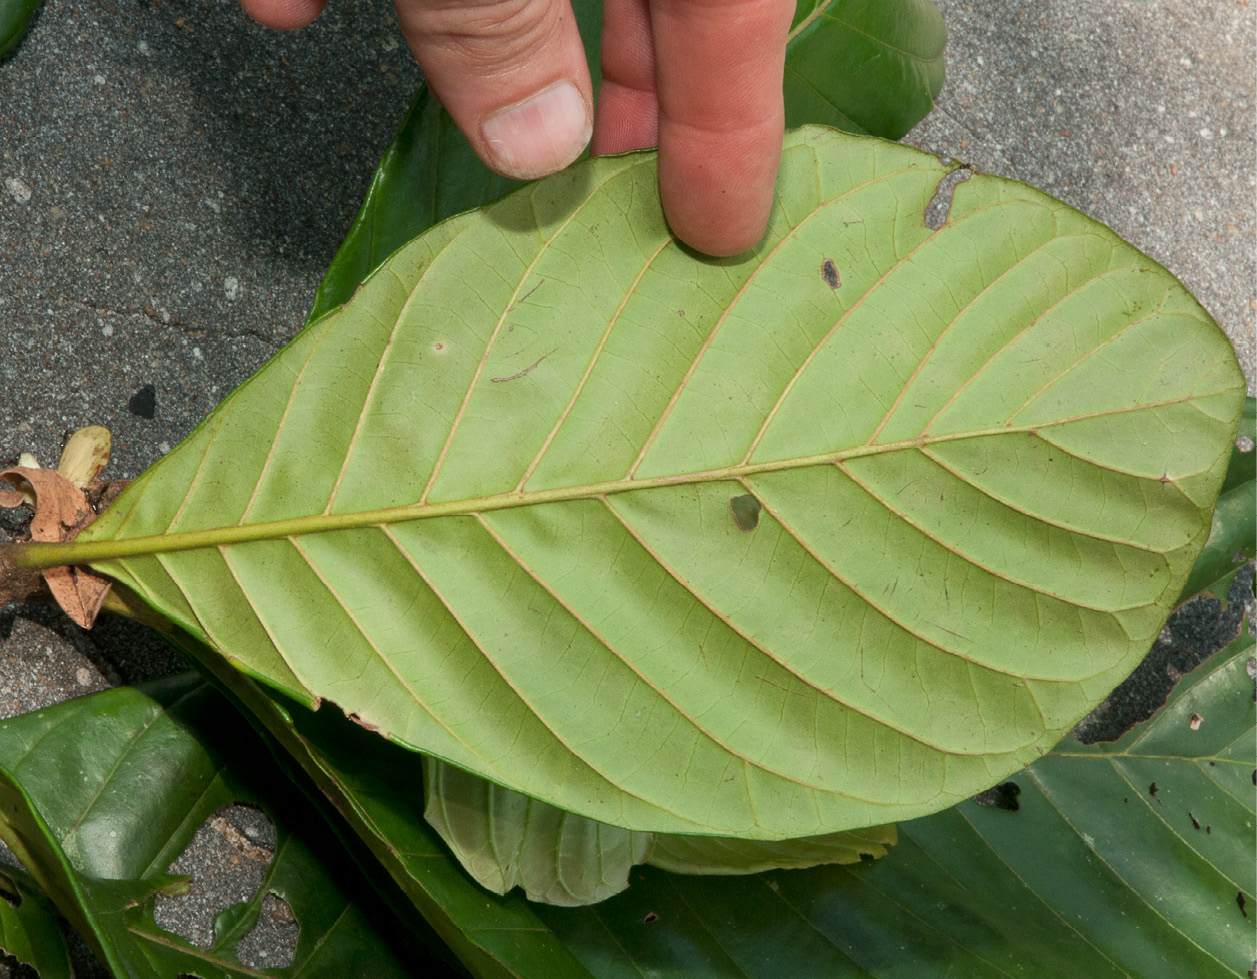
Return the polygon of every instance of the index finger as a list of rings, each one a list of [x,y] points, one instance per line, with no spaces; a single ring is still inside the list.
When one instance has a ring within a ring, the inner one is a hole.
[[[784,131],[783,80],[785,45],[794,10],[794,0],[650,0],[658,106],[659,180],[665,213],[674,232],[691,246],[712,255],[734,255],[751,247],[762,237],[768,219]]]

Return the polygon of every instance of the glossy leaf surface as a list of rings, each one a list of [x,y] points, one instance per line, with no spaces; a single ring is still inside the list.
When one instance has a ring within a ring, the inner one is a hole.
[[[705,262],[676,247],[661,219],[650,154],[596,160],[441,226],[397,255],[346,308],[310,327],[72,544],[31,546],[37,558],[93,562],[255,675],[310,703],[326,698],[384,734],[562,808],[629,828],[782,839],[895,821],[953,804],[1039,756],[1129,672],[1157,633],[1202,543],[1240,409],[1243,380],[1226,338],[1172,277],[1094,222],[1024,185],[982,176],[959,185],[948,223],[932,232],[920,217],[945,169],[933,156],[885,142],[808,129],[791,137],[767,241],[741,261]],[[728,502],[746,493],[763,505],[756,531],[740,530]],[[821,272],[826,258],[842,270],[839,290]]]
[[[11,867],[5,867],[0,876],[0,949],[17,960],[36,969],[42,979],[72,979],[72,970],[67,945],[60,928],[55,910],[45,895],[34,886],[27,875]]]
[[[330,838],[294,824],[295,809],[274,791],[282,786],[261,747],[223,701],[202,680],[184,676],[154,684],[146,691],[120,687],[0,723],[0,832],[38,884],[117,976],[153,977],[186,974],[208,979],[263,974],[240,965],[233,954],[238,941],[253,928],[265,894],[274,893],[292,905],[300,930],[293,965],[264,974],[366,974],[383,977],[412,974],[391,951],[388,940],[346,890],[343,866],[338,879],[311,845],[334,854]],[[243,802],[264,808],[276,823],[279,841],[262,889],[253,899],[221,916],[213,948],[205,951],[156,926],[152,912],[154,893],[177,882],[165,869],[185,848],[202,822],[224,805]]]
[[[902,825],[898,844],[876,863],[719,878],[674,875],[645,866],[632,871],[628,891],[590,908],[557,908],[489,894],[465,877],[420,815],[418,757],[380,741],[335,713],[291,707],[287,723],[294,754],[315,772],[324,791],[371,842],[385,867],[432,908],[432,901],[478,953],[467,960],[477,976],[613,978],[646,974],[714,979],[778,979],[781,975],[890,978],[907,974],[1058,979],[1065,975],[1139,979],[1178,975],[1207,978],[1242,976],[1253,934],[1235,898],[1251,874],[1251,842],[1254,723],[1251,682],[1245,669],[1254,647],[1248,633],[1184,679],[1165,710],[1115,744],[1083,747],[1071,740],[1015,778],[1021,789],[1015,813],[969,803]],[[227,671],[233,689],[258,689],[248,678]],[[1157,796],[1137,781],[1154,764]],[[1238,874],[1236,895],[1224,890]]]
[[[1254,444],[1257,439],[1257,401],[1249,396],[1244,402],[1241,419],[1220,495],[1213,515],[1209,537],[1181,592],[1180,603],[1232,576],[1238,567],[1257,556],[1257,484],[1254,467],[1257,457]]]
[[[0,0],[0,58],[15,49],[37,11],[43,6],[43,0]]]
[[[787,126],[824,123],[847,131],[897,139],[928,114],[943,83],[943,50],[947,34],[939,12],[930,0],[811,0],[798,5],[787,48],[784,91]],[[376,170],[360,211],[319,287],[307,323],[349,300],[356,288],[388,255],[439,221],[487,203],[522,185],[492,172],[482,164],[450,118],[423,85]],[[599,80],[602,0],[574,0],[572,6],[584,41],[595,90]]]

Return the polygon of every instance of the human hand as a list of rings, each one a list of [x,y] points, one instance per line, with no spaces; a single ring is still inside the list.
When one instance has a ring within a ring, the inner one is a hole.
[[[737,254],[756,244],[767,223],[784,128],[782,81],[786,39],[794,9],[794,0],[604,0],[601,89],[596,119],[584,50],[568,0],[395,0],[401,29],[431,88],[484,162],[506,176],[530,179],[560,170],[578,157],[592,136],[594,154],[615,153],[658,145],[660,193],[672,232],[697,250],[720,256]],[[280,30],[304,26],[319,16],[327,0],[239,0],[247,13],[260,23]]]

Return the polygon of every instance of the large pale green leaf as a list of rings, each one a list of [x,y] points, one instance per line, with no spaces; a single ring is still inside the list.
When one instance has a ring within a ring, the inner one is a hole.
[[[943,82],[943,50],[947,34],[940,15],[931,0],[805,0],[797,8],[786,52],[784,97],[788,125],[825,124],[853,132],[898,139],[930,111]],[[492,201],[522,184],[494,173],[481,163],[466,140],[424,85],[417,94],[394,139],[377,168],[361,208],[318,289],[307,323],[349,300],[355,289],[388,255],[441,220]],[[572,4],[585,46],[595,90],[599,81],[602,0],[575,0]]]
[[[387,922],[378,923],[352,894],[363,886],[337,856],[335,844],[327,834],[300,824],[300,809],[282,797],[282,785],[261,746],[233,716],[230,707],[200,679],[184,676],[151,685],[147,691],[122,687],[0,723],[0,832],[38,884],[117,976],[164,977],[184,974],[211,979],[267,974],[411,976],[393,949]],[[242,802],[263,807],[276,823],[278,842],[261,890],[252,900],[220,916],[212,949],[203,950],[156,926],[152,895],[178,881],[164,870],[185,848],[202,822],[223,806]],[[252,928],[267,893],[277,894],[292,906],[300,929],[293,965],[263,973],[241,966],[233,954],[237,944]]]
[[[327,698],[383,734],[570,811],[635,829],[786,839],[893,821],[948,806],[1040,756],[1131,670],[1157,633],[1203,542],[1243,396],[1243,380],[1226,338],[1171,276],[1093,221],[1026,186],[982,175],[959,185],[948,222],[931,231],[921,214],[948,168],[931,155],[877,140],[807,129],[790,137],[767,240],[739,260],[701,261],[667,236],[650,153],[592,161],[440,227],[394,256],[348,306],[311,326],[71,545],[28,545],[17,562],[88,562],[130,584],[151,604],[259,678],[312,704]],[[729,500],[749,493],[762,505],[756,530],[740,530]]]

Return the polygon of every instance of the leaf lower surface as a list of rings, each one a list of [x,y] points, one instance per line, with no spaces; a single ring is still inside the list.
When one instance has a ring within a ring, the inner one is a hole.
[[[121,497],[66,553],[126,582],[157,609],[272,686],[310,704],[327,700],[389,737],[569,811],[631,829],[783,839],[901,820],[960,801],[1044,753],[1134,667],[1161,627],[1204,540],[1243,398],[1243,378],[1225,336],[1169,273],[1078,212],[1018,183],[980,175],[960,185],[942,228],[926,228],[921,215],[948,169],[928,153],[812,128],[789,136],[770,232],[758,250],[731,261],[700,260],[670,239],[659,208],[651,153],[592,161],[438,227],[390,259],[349,305],[312,325]],[[755,530],[740,529],[729,500],[750,494],[762,505]]]

